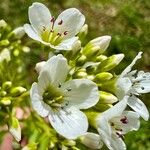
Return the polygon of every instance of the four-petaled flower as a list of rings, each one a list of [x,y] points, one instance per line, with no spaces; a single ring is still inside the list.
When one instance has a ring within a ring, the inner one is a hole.
[[[83,14],[78,10],[74,8],[71,8],[64,11],[59,15],[57,19],[51,16],[51,14],[46,6],[40,3],[36,2],[29,7],[28,16],[29,14],[29,20],[31,24],[32,25],[26,24],[24,26],[25,32],[27,33],[29,37],[51,47],[55,49],[62,50],[71,50],[74,43],[77,41],[78,37],[75,37],[79,32],[84,24],[85,20],[85,18]]]
[[[136,70],[131,71],[132,67],[139,58],[140,60],[142,52],[139,52],[138,54],[129,66],[123,71],[119,77],[118,81],[117,82],[117,89],[116,94],[120,100],[121,99],[126,95],[130,96],[129,97],[127,102],[130,107],[140,115],[143,119],[148,120],[149,116],[149,113],[145,105],[138,97],[139,95],[143,93],[147,93],[150,92],[150,74],[149,72],[139,71],[139,72]]]
[[[78,109],[85,109],[89,108],[93,106],[98,102],[99,98],[98,88],[97,87],[95,83],[87,79],[75,79],[67,81],[66,81],[69,68],[66,58],[65,58],[60,54],[52,57],[40,67],[38,81],[37,83],[33,83],[30,93],[31,100],[33,107],[37,112],[37,113],[43,117],[47,117],[48,115],[48,118],[51,124],[56,131],[63,136],[69,139],[73,139],[83,134],[87,131],[88,127],[88,123],[86,115]]]
[[[126,146],[124,142],[123,143],[124,135],[128,132],[134,130],[138,130],[138,129],[140,125],[139,116],[136,112],[130,111],[124,111],[124,110],[126,107],[127,101],[127,97],[123,97],[125,98],[123,100],[119,102],[111,108],[101,114],[97,117],[97,129],[103,141],[110,150],[125,150],[126,148]]]

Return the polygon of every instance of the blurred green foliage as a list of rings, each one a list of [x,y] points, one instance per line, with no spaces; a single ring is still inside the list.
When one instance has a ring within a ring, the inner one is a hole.
[[[40,0],[42,1],[36,0],[38,1],[43,3],[48,6],[51,11],[53,15],[58,15],[62,11],[67,8],[71,7],[75,7],[79,9],[86,17],[86,22],[89,26],[89,32],[87,37],[84,42],[86,42],[96,37],[104,35],[112,35],[112,40],[110,46],[107,51],[108,54],[120,53],[124,53],[126,57],[117,71],[121,72],[122,69],[130,63],[139,50],[144,52],[143,59],[138,64],[138,68],[150,71],[150,51],[149,47],[150,43],[150,0],[88,0]],[[35,0],[0,0],[0,19],[4,19],[14,28],[21,26],[28,21],[28,8]],[[126,141],[129,150],[150,150],[150,143],[149,145],[150,138],[150,124],[143,121],[140,130],[137,132],[132,132],[126,135]],[[27,46],[29,45],[32,51],[28,59],[26,60],[28,65],[27,69],[30,71],[30,68],[33,68],[36,62],[38,62],[44,58],[44,56],[39,55],[40,48],[44,49],[33,43],[31,48],[32,39],[30,43],[27,38],[24,42]],[[149,107],[150,105],[149,100],[150,96],[148,94],[144,96],[145,102]]]

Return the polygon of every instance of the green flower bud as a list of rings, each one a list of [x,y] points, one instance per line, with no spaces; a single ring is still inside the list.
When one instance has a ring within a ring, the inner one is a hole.
[[[73,78],[86,78],[87,76],[86,70],[84,69],[80,69],[73,74]]]
[[[17,28],[12,31],[12,35],[13,35],[17,38],[19,39],[23,37],[25,34],[24,28],[23,27],[19,27]]]
[[[124,54],[115,54],[117,55],[113,55],[111,56],[107,59],[101,62],[97,67],[97,72],[108,71],[112,69],[118,65],[122,60],[124,58]]]
[[[3,19],[1,20],[0,21],[0,28],[4,28],[8,25],[7,24]]]
[[[23,87],[16,87],[12,89],[11,92],[12,96],[19,96],[23,94],[25,91],[26,93],[26,89]]]
[[[100,91],[100,101],[97,103],[103,103],[112,104],[118,101],[117,97],[110,93],[104,91]]]
[[[6,91],[0,91],[0,97],[4,97],[8,94],[7,93]]]
[[[103,55],[100,55],[96,57],[96,62],[101,62],[107,59],[107,56]]]
[[[107,48],[109,45],[111,38],[110,36],[101,36],[103,37],[99,37],[92,40],[83,48],[82,53],[88,57],[88,58],[102,54]]]
[[[3,90],[7,90],[11,88],[12,86],[12,82],[11,81],[7,81],[2,84],[2,88]]]
[[[11,121],[9,123],[9,130],[10,132],[13,136],[18,142],[21,140],[21,129],[19,124],[19,120],[18,122],[17,118],[13,117],[11,117]]]
[[[11,100],[8,98],[5,97],[1,99],[0,102],[2,104],[6,106],[11,104]]]
[[[78,36],[82,42],[82,38],[83,40],[86,36],[88,32],[88,25],[86,23],[81,29],[78,35]]]
[[[85,64],[86,60],[86,56],[85,55],[81,55],[76,61],[76,65],[79,66],[83,66]]]
[[[1,40],[0,42],[0,46],[8,46],[9,44],[9,42],[6,38],[5,40]]]
[[[5,61],[3,60],[10,61],[11,60],[10,55],[10,51],[6,48],[5,48],[1,51],[0,56],[0,62]]]
[[[106,82],[106,81],[111,79],[113,76],[111,73],[107,72],[103,72],[98,74],[94,77],[96,78],[93,80],[97,83]]]
[[[22,150],[37,150],[37,143],[29,143],[29,144],[22,148]]]

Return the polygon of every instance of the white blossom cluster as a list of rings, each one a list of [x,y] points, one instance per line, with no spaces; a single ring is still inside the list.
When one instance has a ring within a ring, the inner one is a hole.
[[[86,57],[89,61],[83,65],[82,69],[92,67],[98,67],[97,71],[91,75],[96,76],[95,80],[88,77],[78,78],[72,77],[72,66],[68,63],[68,59],[60,51],[64,51],[76,53],[77,47],[82,47],[78,37],[78,33],[84,30],[85,17],[80,11],[74,8],[70,8],[64,11],[55,19],[51,14],[47,7],[41,3],[35,2],[29,8],[28,12],[30,24],[25,24],[24,29],[28,36],[37,41],[56,50],[60,54],[50,56],[48,60],[37,63],[35,68],[38,73],[38,80],[31,85],[30,96],[32,105],[34,110],[42,117],[47,117],[51,125],[56,131],[60,135],[67,139],[79,139],[83,144],[92,149],[101,149],[104,143],[110,150],[123,150],[127,148],[124,142],[124,135],[130,131],[138,130],[140,126],[140,117],[147,121],[149,118],[149,113],[144,103],[138,98],[141,94],[150,92],[150,73],[148,72],[133,70],[132,72],[132,67],[137,60],[141,58],[142,52],[139,52],[138,54],[132,62],[116,79],[114,85],[115,97],[108,95],[107,104],[111,104],[107,110],[97,111],[97,113],[92,113],[94,108],[102,101],[100,89],[96,79],[99,78],[97,74],[101,71],[101,76],[104,81],[107,80],[104,75],[111,78],[111,74],[106,72],[112,67],[120,63],[124,56],[123,54],[114,55],[106,62],[104,57],[100,54],[104,52],[109,45],[111,38],[110,36],[105,36],[99,37],[89,42],[86,47],[81,48],[81,52],[86,55]],[[93,62],[91,53],[95,55],[99,55],[105,60],[102,62]],[[92,126],[96,129],[94,133],[87,131]],[[83,55],[81,61],[84,58]]]

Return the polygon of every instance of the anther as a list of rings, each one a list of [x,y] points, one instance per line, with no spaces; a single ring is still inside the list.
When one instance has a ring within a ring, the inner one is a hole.
[[[68,31],[66,31],[65,30],[64,35],[67,35],[68,33]]]
[[[62,85],[59,83],[58,87],[61,88]]]
[[[140,88],[143,90],[146,88],[142,87]]]
[[[63,22],[62,18],[58,23],[58,25],[61,25]]]
[[[128,120],[126,116],[125,116],[121,119],[120,120],[123,124],[127,124],[128,122]]]
[[[72,90],[73,89],[69,88],[67,90],[68,92]]]
[[[46,29],[46,27],[44,26],[42,26],[44,32]]]
[[[61,33],[57,33],[58,36],[61,36]]]
[[[53,16],[50,21],[51,22],[55,22],[55,18]]]

